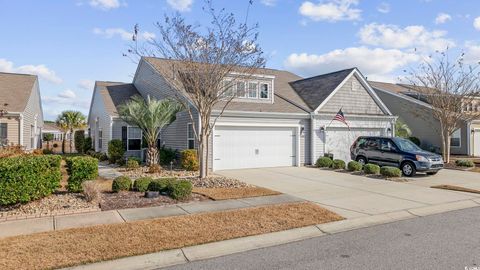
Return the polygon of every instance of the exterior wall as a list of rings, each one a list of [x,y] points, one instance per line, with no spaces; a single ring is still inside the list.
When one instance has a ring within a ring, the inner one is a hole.
[[[116,139],[121,140],[122,140],[122,127],[126,126],[128,127],[129,125],[120,119],[117,118],[113,120],[112,127],[112,135],[110,140]],[[143,159],[144,151],[145,150],[133,150],[131,151],[127,151],[125,152],[125,156],[131,157],[129,156],[137,157]]]
[[[163,77],[159,75],[157,71],[145,60],[140,61],[138,69],[133,82],[139,93],[144,97],[148,95],[157,99],[171,98],[175,96],[176,92],[169,86]]]
[[[339,90],[332,97],[318,112],[328,112],[337,113],[341,107],[342,111],[346,114],[379,115],[385,115],[377,104],[372,97],[365,88],[360,82],[356,76],[352,76],[349,80],[347,80]]]
[[[20,121],[18,116],[14,116],[8,117],[9,116],[5,116],[0,118],[0,123],[7,123],[7,137],[8,143],[9,145],[13,144],[16,145],[20,144]]]
[[[43,127],[43,114],[41,105],[40,90],[39,92],[38,78],[34,85],[32,90],[31,95],[28,101],[25,109],[23,113],[23,144],[27,150],[33,149],[35,145],[32,145],[31,138],[34,137],[36,141],[36,148],[41,148],[41,131]],[[34,128],[34,134],[32,134],[32,125]]]
[[[90,114],[88,118],[88,124],[90,131],[91,136],[94,141],[94,147],[95,151],[100,152],[107,153],[108,143],[111,139],[111,127],[112,121],[110,115],[106,112],[102,97],[99,91],[96,87],[94,90]],[[102,144],[100,149],[98,143],[98,132],[101,128],[102,132]]]
[[[187,111],[183,111],[178,113],[175,121],[161,131],[160,139],[163,146],[174,149],[179,150],[188,149],[187,134],[187,128],[188,123],[192,123],[192,120],[190,116]],[[192,112],[193,114],[195,127],[198,127],[198,120],[196,112]],[[195,142],[195,148],[197,148],[197,142]]]

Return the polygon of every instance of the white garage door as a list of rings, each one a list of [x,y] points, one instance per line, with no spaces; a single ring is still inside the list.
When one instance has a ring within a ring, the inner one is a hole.
[[[343,128],[331,127],[327,128],[326,135],[326,153],[333,153],[335,159],[341,159],[347,162],[351,160],[350,155],[350,147],[356,139],[360,136],[381,136],[383,132],[383,129],[373,129],[353,128],[349,131],[348,128]]]
[[[213,164],[214,170],[249,168],[288,166],[294,166],[296,158],[295,155],[296,136],[295,128],[275,127],[237,127],[217,126],[215,130],[213,146]]]

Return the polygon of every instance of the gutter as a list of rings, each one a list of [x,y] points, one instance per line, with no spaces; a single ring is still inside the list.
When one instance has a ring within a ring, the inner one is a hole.
[[[310,114],[310,141],[311,161],[311,165],[315,164],[315,124],[315,117],[314,119],[315,114],[316,113],[312,112]]]

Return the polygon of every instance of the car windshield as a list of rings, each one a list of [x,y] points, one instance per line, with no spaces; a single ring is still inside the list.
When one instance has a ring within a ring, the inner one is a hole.
[[[409,140],[401,138],[392,138],[399,149],[406,152],[417,151],[423,151],[422,149],[415,144]]]

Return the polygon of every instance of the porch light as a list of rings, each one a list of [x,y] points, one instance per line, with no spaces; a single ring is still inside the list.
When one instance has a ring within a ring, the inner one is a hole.
[[[325,127],[322,126],[320,129],[320,132],[324,132],[325,131]]]
[[[304,129],[306,129],[302,126],[300,129],[300,135],[303,135],[304,133]]]

